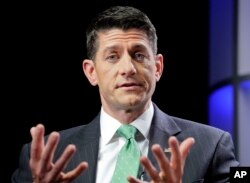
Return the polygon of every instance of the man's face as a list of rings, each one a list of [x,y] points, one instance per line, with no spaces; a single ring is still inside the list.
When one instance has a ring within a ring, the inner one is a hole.
[[[110,29],[112,30],[103,31],[99,33],[97,52],[93,63],[89,70],[90,77],[88,77],[92,85],[98,85],[101,97],[102,104],[104,107],[129,110],[135,108],[145,106],[150,101],[156,85],[156,81],[159,80],[162,73],[163,65],[163,60],[162,55],[154,55],[152,48],[146,34],[136,29],[131,29],[127,31],[124,31],[120,29]]]

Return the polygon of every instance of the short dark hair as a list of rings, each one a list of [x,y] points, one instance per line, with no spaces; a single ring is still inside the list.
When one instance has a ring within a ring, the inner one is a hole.
[[[90,25],[86,31],[86,35],[87,43],[86,47],[87,49],[87,55],[89,59],[94,59],[98,46],[98,32],[111,29],[114,28],[118,28],[123,30],[127,30],[133,28],[139,29],[140,30],[146,33],[150,42],[152,49],[155,54],[157,53],[157,37],[156,30],[154,26],[151,22],[147,15],[138,9],[128,6],[113,6],[104,11],[100,13],[91,21]]]

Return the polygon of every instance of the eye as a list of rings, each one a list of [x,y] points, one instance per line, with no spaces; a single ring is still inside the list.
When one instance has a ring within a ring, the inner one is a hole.
[[[143,54],[139,52],[138,52],[134,54],[134,59],[138,61],[144,61],[146,56]]]
[[[116,54],[110,54],[112,55],[108,55],[106,58],[107,61],[110,62],[114,62],[118,60],[119,58],[120,57]]]

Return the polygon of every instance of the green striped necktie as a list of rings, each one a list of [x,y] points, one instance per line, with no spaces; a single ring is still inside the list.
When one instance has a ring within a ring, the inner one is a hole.
[[[134,126],[130,125],[122,125],[117,131],[116,133],[120,136],[126,138],[126,142],[120,151],[118,155],[118,156],[114,173],[112,179],[112,183],[128,183],[127,178],[128,176],[132,176],[137,177],[139,168],[140,151],[136,141],[135,140],[135,135],[137,131],[137,130]]]

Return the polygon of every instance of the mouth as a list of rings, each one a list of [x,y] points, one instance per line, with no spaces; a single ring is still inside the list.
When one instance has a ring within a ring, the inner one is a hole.
[[[143,85],[139,83],[137,83],[131,82],[133,83],[129,82],[131,83],[123,83],[117,86],[117,88],[127,89],[128,90],[132,90],[137,89],[142,87]]]

